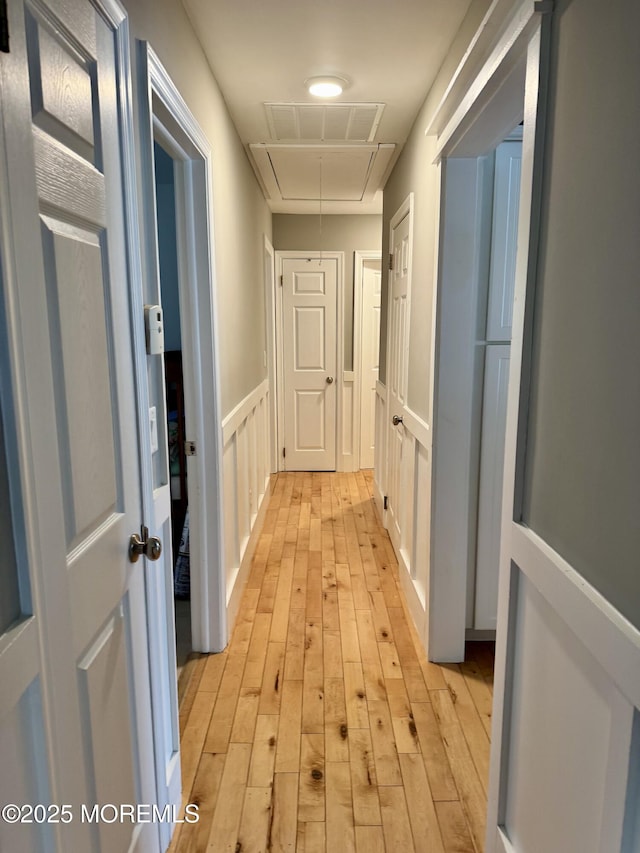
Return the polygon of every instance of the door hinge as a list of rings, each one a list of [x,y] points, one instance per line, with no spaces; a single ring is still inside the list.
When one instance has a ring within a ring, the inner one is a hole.
[[[7,53],[10,53],[9,40],[9,36],[8,13],[6,0],[0,0],[0,51]]]
[[[286,448],[283,447],[282,452],[283,459],[285,456],[286,458]]]
[[[186,456],[196,456],[196,441],[185,441],[184,448],[184,452]]]
[[[281,288],[283,285],[283,275],[280,275],[279,277],[279,281]]]
[[[389,256],[389,260],[388,269],[391,271],[393,271],[393,265],[394,257],[392,253],[390,253]]]
[[[386,510],[387,510],[388,506],[388,496],[385,495],[383,498],[383,509]]]

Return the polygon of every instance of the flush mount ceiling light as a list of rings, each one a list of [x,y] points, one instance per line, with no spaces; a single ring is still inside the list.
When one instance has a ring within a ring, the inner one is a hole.
[[[319,76],[310,78],[305,81],[305,86],[310,94],[316,97],[327,98],[331,98],[336,97],[341,94],[348,84],[347,79],[336,76]]]

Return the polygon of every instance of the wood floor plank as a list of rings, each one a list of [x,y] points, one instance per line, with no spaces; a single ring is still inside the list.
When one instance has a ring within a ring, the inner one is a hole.
[[[325,678],[343,678],[343,667],[341,641],[340,631],[323,630],[323,660],[324,674]]]
[[[228,656],[227,651],[222,653],[209,655],[204,658],[204,666],[198,689],[201,692],[205,692],[217,694],[221,681]]]
[[[457,664],[443,666],[443,672],[458,719],[463,730],[466,741],[481,782],[486,794],[488,785],[490,741],[468,687],[468,683]]]
[[[326,843],[328,851],[340,851],[340,853],[355,853],[355,836],[351,786],[350,767],[348,762],[326,762]]]
[[[183,787],[186,793],[183,799],[182,810],[187,803],[198,805],[198,821],[194,823],[183,823],[178,826],[168,853],[173,853],[178,850],[182,853],[198,853],[206,848],[214,812],[217,801],[227,754],[218,754],[202,753],[193,785],[190,789]]]
[[[302,720],[302,681],[290,681],[284,680],[282,691],[282,701],[278,734],[275,768],[275,773],[297,773],[300,765],[300,744]]]
[[[395,741],[398,753],[419,753],[420,749],[417,731],[407,691],[403,680],[391,679],[385,682]]]
[[[297,831],[298,785],[298,773],[277,773],[274,778],[271,832],[269,836],[267,850],[271,853],[289,853],[295,850]]]
[[[284,678],[284,665],[285,643],[268,643],[261,689],[259,708],[259,714],[279,714],[281,698],[282,686]]]
[[[325,853],[326,848],[325,827],[325,822],[304,822],[300,821],[298,824],[298,829],[296,845],[296,853]]]
[[[272,788],[255,788],[247,787],[245,795],[244,804],[240,822],[235,850],[240,851],[255,851],[255,853],[266,853],[271,819]]]
[[[358,662],[343,662],[347,720],[349,728],[359,729],[368,727],[369,721],[364,679],[362,665]]]
[[[180,706],[179,717],[180,734],[183,735],[195,698],[200,688],[199,686],[207,660],[207,656],[194,654],[188,659],[181,672],[178,684],[178,694]]]
[[[349,729],[349,749],[354,819],[356,825],[381,825],[381,817],[377,779],[370,732],[366,729]]]
[[[434,804],[442,836],[445,853],[475,853],[475,849],[461,803],[457,801],[443,801]]]
[[[247,687],[260,687],[262,683],[271,622],[271,613],[256,613],[252,635],[247,656],[242,686]]]
[[[306,622],[304,609],[291,609],[289,615],[289,622],[286,640],[284,677],[287,681],[293,679],[302,680],[304,673],[305,639]]]
[[[301,741],[299,769],[298,821],[306,822],[315,821],[325,821],[325,777],[324,734],[303,734]]]
[[[452,701],[448,691],[435,691],[432,695],[432,702],[451,768],[474,843],[479,851],[483,849],[486,824],[486,795],[472,758]]]
[[[236,743],[242,742],[247,743],[252,743],[254,738],[256,721],[260,697],[260,689],[251,687],[241,687],[238,698],[233,724],[231,731],[230,741]]]
[[[246,588],[243,598],[243,606],[238,615],[233,631],[232,637],[227,650],[229,654],[247,654],[260,593],[259,589]]]
[[[357,853],[386,853],[386,850],[382,826],[355,826],[356,846]]]
[[[475,660],[471,659],[465,661],[460,664],[460,670],[465,680],[468,689],[471,695],[480,719],[488,737],[491,737],[492,710],[493,700],[492,689],[485,679],[478,665]]]
[[[266,787],[273,785],[273,780],[278,733],[279,715],[258,715],[250,763],[248,783],[250,787]]]
[[[211,853],[217,853],[224,850],[235,851],[244,801],[251,749],[250,744],[231,744],[227,754],[218,796],[206,849]]]
[[[411,853],[415,850],[404,791],[401,786],[381,786],[379,790],[385,844],[388,851],[403,851],[403,853]]]
[[[305,638],[305,652],[303,692],[302,729],[303,733],[322,733],[324,728],[324,685],[323,662],[323,636],[321,620],[313,618],[307,620]]]
[[[382,786],[397,786],[402,784],[400,768],[389,707],[387,701],[368,701],[370,726],[378,784]]]
[[[412,703],[411,708],[418,735],[432,794],[434,801],[453,800],[458,799],[458,790],[455,783],[436,717],[431,703]]]
[[[224,671],[204,745],[204,752],[226,752],[229,741],[244,670],[245,656],[241,655],[229,655]]]
[[[412,833],[416,853],[445,853],[439,825],[430,790],[423,760],[419,754],[400,754],[399,758]]]
[[[345,762],[349,761],[348,729],[345,699],[344,679],[340,678],[325,679],[324,686],[324,696],[325,716],[324,727],[326,760],[333,762]]]

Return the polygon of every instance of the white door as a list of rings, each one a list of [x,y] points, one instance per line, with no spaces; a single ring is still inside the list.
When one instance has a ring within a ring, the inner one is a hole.
[[[282,265],[284,419],[283,470],[336,470],[337,333],[337,277],[338,267],[336,258],[318,259],[283,258]]]
[[[0,638],[0,798],[3,803],[39,802],[70,806],[59,823],[22,825],[0,822],[0,849],[13,851],[118,851],[158,849],[157,823],[115,819],[112,807],[100,823],[83,822],[81,808],[153,802],[155,798],[144,587],[144,558],[131,564],[128,553],[130,535],[140,530],[140,479],[120,151],[121,137],[118,68],[127,45],[115,37],[118,24],[84,0],[49,0],[27,5],[17,0],[9,5],[11,53],[0,55],[3,136],[1,199],[4,311],[0,311],[8,336],[8,359],[3,361],[3,408],[8,446],[18,455],[11,459],[11,501],[21,584],[16,619]]]
[[[361,356],[360,375],[361,388],[360,393],[361,408],[360,417],[360,469],[374,468],[376,386],[379,370],[381,281],[380,260],[369,259],[363,261],[362,278]]]
[[[401,493],[401,477],[404,430],[402,419],[407,400],[408,351],[409,335],[410,251],[410,214],[408,210],[405,215],[392,227],[390,249],[392,268],[389,272],[388,350],[387,365],[388,413],[390,418],[388,440],[387,508],[388,512],[387,522],[391,538],[398,554],[402,546]]]

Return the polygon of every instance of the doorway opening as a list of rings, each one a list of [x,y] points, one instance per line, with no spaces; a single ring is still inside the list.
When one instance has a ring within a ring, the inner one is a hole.
[[[355,251],[354,256],[354,366],[356,370],[355,406],[354,430],[356,437],[355,445],[358,452],[358,469],[374,469],[375,439],[376,386],[379,370],[379,354],[381,290],[381,256],[379,251],[373,252]]]
[[[181,283],[179,274],[174,160],[158,142],[154,140],[154,167],[160,296],[164,322],[164,364],[166,415],[165,430],[169,469],[170,504],[174,601],[175,611],[176,657],[178,682],[185,663],[192,650],[191,626],[189,528],[188,510],[189,497],[185,446],[188,432],[185,416],[185,403],[182,340],[182,320],[180,308],[180,291]]]

